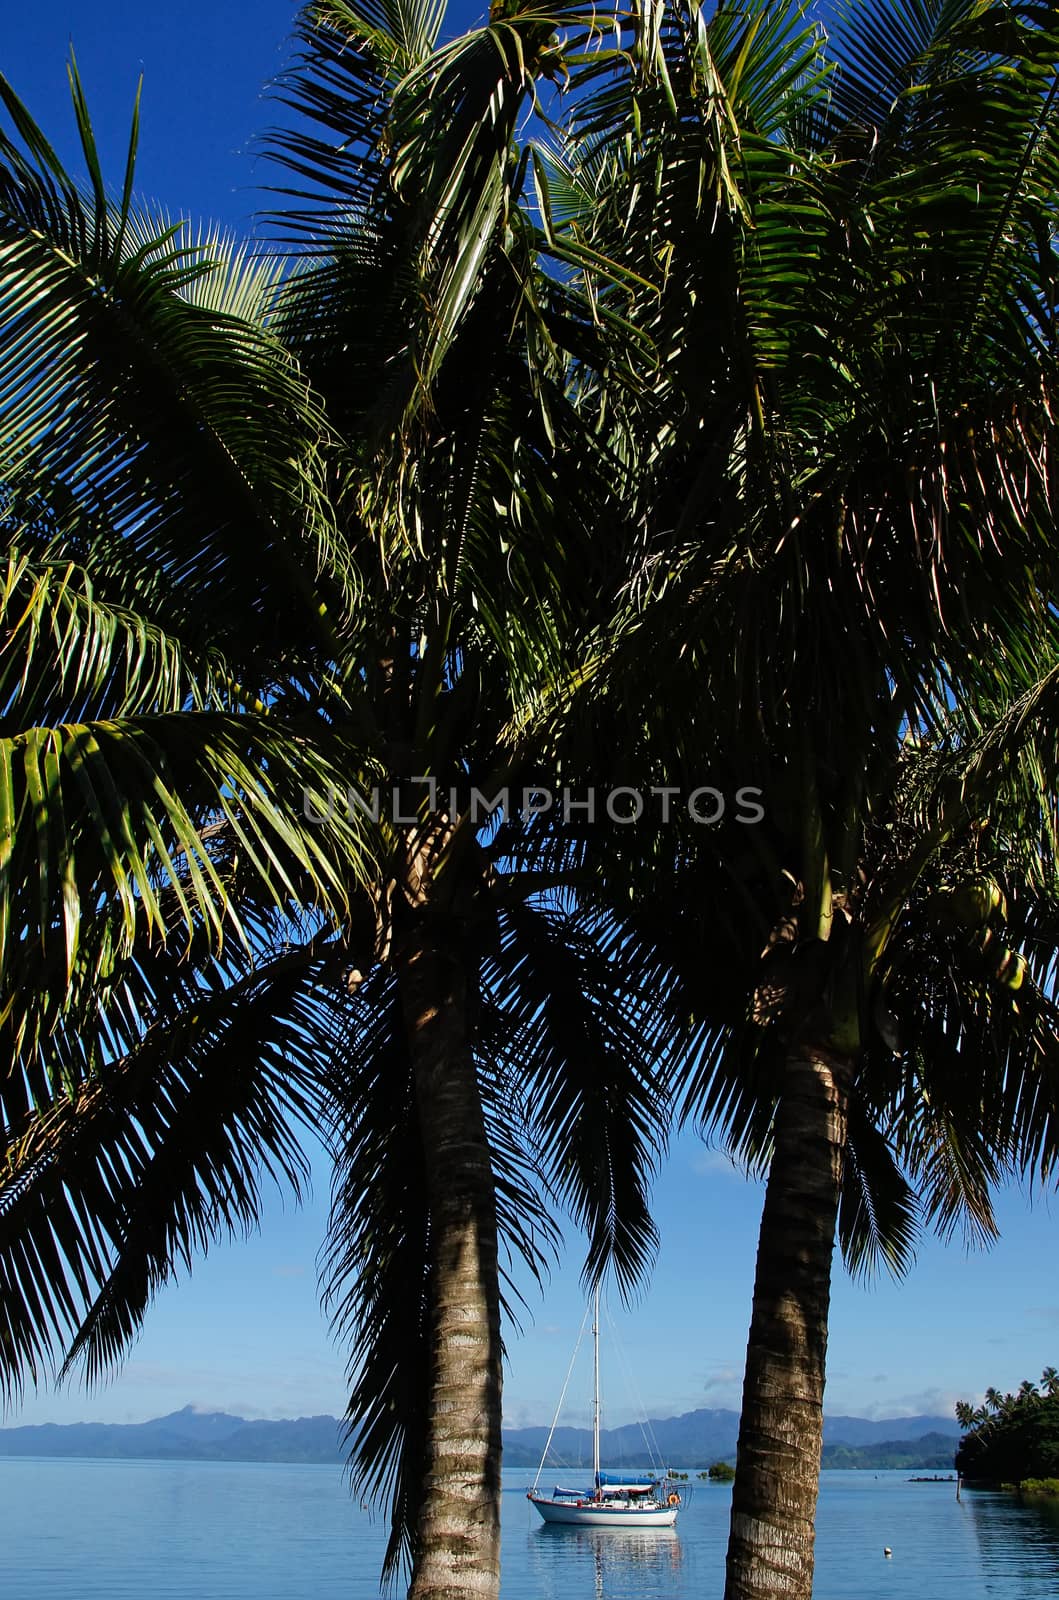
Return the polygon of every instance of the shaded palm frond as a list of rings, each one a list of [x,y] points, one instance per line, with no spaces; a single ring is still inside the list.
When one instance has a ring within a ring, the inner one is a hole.
[[[513,1032],[523,1103],[533,1144],[553,1190],[589,1237],[584,1277],[593,1282],[612,1268],[622,1296],[629,1296],[643,1284],[658,1242],[648,1203],[650,1179],[664,1148],[666,1089],[661,1060],[672,1041],[668,1036],[669,1017],[650,985],[656,975],[628,932],[563,916],[544,906],[520,905],[507,908],[501,922],[501,953],[486,966],[486,981]],[[618,983],[614,964],[621,958],[622,980]]]
[[[142,952],[139,984],[119,997],[106,1023],[110,1041],[128,1047],[89,1069],[78,1027],[56,1033],[34,1052],[55,1082],[51,1100],[6,1123],[0,1181],[1,1381],[7,1394],[18,1394],[26,1380],[39,1383],[64,1349],[63,1373],[80,1363],[88,1381],[96,1381],[118,1362],[138,1331],[154,1292],[218,1238],[254,1227],[259,1216],[263,1175],[300,1193],[308,1171],[294,1127],[320,1121],[319,1042],[331,1004],[324,986],[330,958],[310,947],[279,954],[258,966],[229,962],[153,973],[151,951]],[[149,1007],[143,979],[156,984]]]
[[[896,1279],[911,1270],[920,1226],[920,1210],[915,1191],[896,1161],[892,1150],[855,1093],[850,1104],[848,1137],[838,1221],[838,1238],[846,1268],[855,1276],[868,1277],[883,1267]]]
[[[329,1070],[336,1117],[332,1137],[336,1173],[328,1243],[320,1265],[325,1297],[335,1330],[349,1349],[350,1399],[346,1415],[351,1474],[356,1492],[388,1503],[390,1534],[382,1571],[391,1575],[412,1556],[421,1492],[431,1371],[431,1276],[429,1264],[430,1221],[422,1133],[416,1113],[413,1074],[394,985],[379,977],[363,997],[371,1006],[337,1045]]]
[[[429,1132],[420,1121],[405,1024],[392,972],[380,970],[362,986],[327,1066],[336,1172],[328,1242],[320,1262],[325,1298],[337,1334],[350,1349],[347,1443],[355,1492],[386,1503],[391,1528],[383,1575],[392,1575],[414,1556],[427,1441],[427,1404],[431,1385],[432,1295],[436,1293],[430,1248],[431,1223],[425,1164]],[[479,1032],[490,1048],[479,1056],[479,1083],[491,1154],[499,1242],[511,1268],[516,1257],[539,1283],[558,1244],[558,1232],[543,1202],[538,1164],[513,1101],[522,1088],[516,1073],[498,1073],[494,1058],[498,1032],[508,1031],[488,996]],[[516,1324],[521,1295],[510,1272],[502,1270],[502,1310]]]

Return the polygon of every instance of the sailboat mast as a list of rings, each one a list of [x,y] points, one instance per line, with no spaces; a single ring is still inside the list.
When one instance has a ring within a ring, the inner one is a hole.
[[[594,1370],[593,1456],[593,1465],[595,1486],[598,1491],[600,1485],[600,1374],[599,1351],[599,1316],[600,1288],[597,1280],[594,1293],[593,1338]]]

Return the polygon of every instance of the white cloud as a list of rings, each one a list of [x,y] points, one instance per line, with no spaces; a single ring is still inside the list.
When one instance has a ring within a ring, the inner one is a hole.
[[[749,1181],[748,1175],[744,1167],[725,1151],[718,1149],[705,1147],[691,1158],[690,1165],[692,1170],[700,1176],[724,1175]]]
[[[965,1393],[938,1386],[933,1386],[880,1401],[874,1401],[863,1407],[858,1407],[855,1413],[870,1420],[880,1420],[925,1415],[952,1418],[957,1400],[971,1398]]]
[[[734,1390],[738,1393],[741,1388],[743,1376],[742,1369],[734,1364],[719,1365],[705,1380],[702,1387],[702,1393],[708,1395],[718,1390],[730,1391]]]

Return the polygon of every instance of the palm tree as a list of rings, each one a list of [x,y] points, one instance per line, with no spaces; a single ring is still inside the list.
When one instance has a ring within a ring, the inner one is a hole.
[[[694,7],[670,6],[630,53],[630,72],[579,102],[570,138],[539,160],[541,207],[553,225],[623,266],[596,287],[655,348],[637,383],[606,392],[607,410],[637,468],[642,561],[630,596],[642,604],[610,683],[644,682],[671,711],[655,743],[670,783],[754,784],[766,795],[766,821],[755,830],[724,822],[694,844],[673,834],[649,860],[701,962],[698,1012],[714,1029],[710,1064],[688,1082],[690,1108],[769,1165],[749,1347],[728,1567],[728,1600],[810,1593],[832,1247],[866,1224],[883,1258],[900,1267],[915,1235],[911,1175],[943,1230],[963,1215],[988,1235],[990,1182],[1016,1164],[1049,1176],[1056,1154],[1054,743],[1047,726],[1054,695],[1052,452],[1058,39],[1052,15],[1032,6],[907,4],[849,6],[829,41],[793,10],[721,7],[708,25]]]
[[[306,1113],[303,1034],[315,1007],[305,980],[320,958],[312,935],[351,916],[351,893],[373,878],[372,840],[358,818],[340,818],[327,838],[303,822],[303,805],[320,806],[349,768],[345,741],[308,745],[270,704],[273,680],[304,658],[323,626],[314,606],[294,607],[281,644],[276,629],[291,594],[307,593],[331,532],[321,473],[322,414],[270,330],[279,273],[138,214],[132,204],[135,117],[121,202],[110,206],[76,72],[71,80],[90,186],[79,192],[6,83],[0,89],[17,137],[0,139],[0,317],[3,323],[3,520],[7,543],[0,783],[4,797],[2,1024],[7,1045],[0,1097],[5,1142],[2,1379],[6,1393],[42,1375],[56,1341],[83,1331],[90,1372],[121,1349],[180,1251],[256,1214],[256,1168],[272,1168],[296,1183],[301,1170],[287,1118]],[[152,1216],[150,1188],[166,1193],[169,1207]],[[218,1060],[227,1063],[222,1093],[214,1085]]]
[[[503,1098],[525,1096],[528,1128],[558,1185],[590,1228],[589,1274],[612,1261],[624,1290],[643,1272],[652,1241],[643,1188],[660,1098],[651,1069],[650,956],[641,988],[598,960],[591,944],[607,921],[536,903],[540,872],[506,873],[513,823],[484,846],[474,823],[477,798],[490,808],[520,780],[541,778],[539,747],[523,732],[537,708],[587,667],[579,638],[585,616],[600,608],[599,579],[587,554],[594,491],[609,464],[570,411],[558,339],[587,334],[590,316],[536,268],[536,234],[517,209],[522,175],[512,153],[516,118],[537,77],[554,71],[550,23],[514,7],[465,40],[435,51],[441,10],[411,6],[402,19],[342,4],[311,7],[302,34],[303,56],[283,90],[311,126],[273,141],[288,182],[282,225],[313,244],[285,302],[283,330],[350,452],[336,461],[336,501],[351,528],[371,530],[363,632],[344,662],[343,682],[367,687],[374,748],[420,823],[394,840],[376,886],[374,941],[357,973],[377,967],[363,1000],[401,1025],[412,1101],[401,1124],[423,1149],[420,1207],[399,1213],[399,1241],[365,1197],[380,1156],[377,1131],[367,1136],[362,1112],[364,1071],[374,1083],[374,1057],[354,1049],[350,1093],[337,1095],[352,1124],[342,1215],[333,1261],[338,1279],[359,1273],[338,1304],[376,1331],[381,1360],[357,1366],[350,1415],[360,1464],[376,1488],[393,1478],[394,1531],[388,1561],[408,1542],[416,1597],[498,1582],[501,1357],[497,1171]],[[478,1014],[501,995],[514,1046],[495,1038],[489,1060],[509,1065],[492,1085],[481,1080]],[[571,5],[563,15],[574,31],[594,27],[594,13]],[[409,1275],[408,1228],[423,1254]],[[510,1185],[502,1214],[518,1237],[526,1225],[513,1223]],[[636,1044],[627,1018],[646,1023]],[[575,959],[564,969],[553,944]]]
[[[535,708],[587,665],[575,620],[604,608],[583,534],[603,452],[577,432],[556,335],[586,319],[562,287],[532,271],[532,232],[515,218],[510,126],[535,72],[550,70],[539,16],[505,19],[461,50],[431,55],[440,16],[413,7],[387,17],[341,5],[313,8],[303,23],[304,60],[289,92],[331,132],[281,137],[288,168],[325,184],[289,218],[310,210],[315,249],[287,277],[151,224],[132,210],[132,148],[120,205],[109,204],[76,74],[73,88],[91,187],[81,195],[11,91],[3,92],[19,138],[0,145],[7,530],[28,553],[6,592],[13,631],[8,694],[9,769],[25,746],[45,750],[12,806],[14,911],[41,937],[12,943],[4,970],[12,1055],[3,1079],[6,1170],[0,1197],[4,1382],[37,1379],[56,1352],[95,1375],[120,1357],[159,1283],[218,1232],[256,1220],[259,1168],[298,1185],[298,1122],[326,1130],[338,1157],[329,1285],[337,1322],[352,1340],[351,1448],[361,1486],[390,1499],[389,1569],[410,1554],[415,1596],[495,1592],[498,1576],[502,1243],[538,1268],[551,1221],[533,1188],[566,1203],[590,1233],[589,1276],[612,1264],[623,1289],[642,1275],[654,1242],[645,1196],[665,1102],[653,1060],[672,1028],[657,962],[604,906],[545,893],[551,879],[507,868],[521,831],[516,817],[489,844],[474,811],[515,778],[548,776],[526,731]],[[460,205],[451,204],[449,142],[482,124]],[[332,800],[375,785],[388,795],[376,818]],[[500,92],[512,102],[498,132],[484,114]]]

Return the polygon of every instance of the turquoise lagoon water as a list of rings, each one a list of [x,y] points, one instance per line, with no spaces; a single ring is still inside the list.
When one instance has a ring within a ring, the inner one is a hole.
[[[340,1468],[272,1464],[30,1460],[0,1459],[0,1595],[9,1600],[375,1600],[385,1532],[379,1521],[350,1501]],[[824,1472],[818,1517],[816,1600],[1059,1600],[1059,1510],[1021,1507],[1009,1497],[968,1491],[957,1505],[952,1484],[912,1484],[907,1473]],[[730,1494],[728,1487],[696,1484],[675,1532],[610,1533],[545,1527],[524,1497],[532,1473],[506,1473],[503,1513],[503,1600],[720,1600]]]

